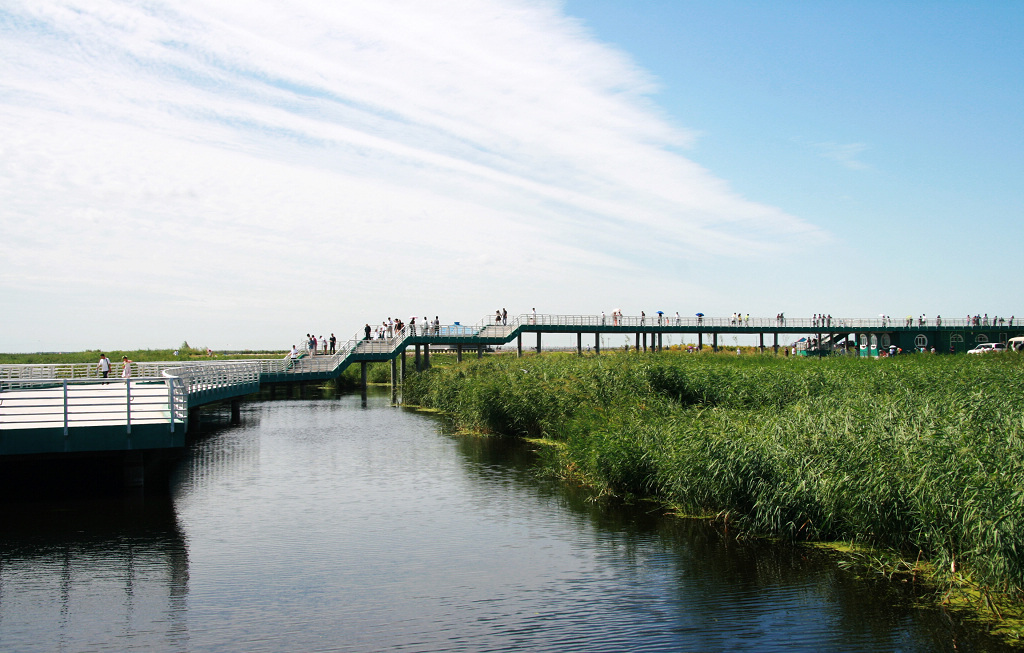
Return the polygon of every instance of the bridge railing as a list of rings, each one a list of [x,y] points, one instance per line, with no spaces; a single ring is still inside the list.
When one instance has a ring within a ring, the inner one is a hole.
[[[162,377],[177,379],[183,394],[187,397],[188,403],[222,394],[243,394],[247,391],[255,391],[259,388],[261,365],[256,361],[230,361],[226,362],[205,362],[182,365],[148,364],[139,366],[158,368]]]
[[[167,424],[170,431],[174,432],[176,425],[183,423],[187,414],[187,397],[183,394],[179,379],[162,377],[113,378],[97,382],[93,379],[70,378],[56,379],[33,379],[23,378],[13,381],[0,381],[0,430],[31,428],[62,428],[66,436],[70,428],[82,426],[124,426],[129,435],[133,425],[148,424]]]
[[[889,317],[863,318],[810,318],[727,316],[706,316],[698,315],[686,316],[664,313],[660,315],[656,313],[648,315],[615,315],[611,313],[591,315],[553,314],[523,314],[509,318],[508,327],[522,326],[646,327],[733,328],[752,328],[768,330],[780,327],[812,331],[833,329],[886,329],[897,328],[960,329],[991,329],[1014,326],[1011,321],[1004,320],[997,324],[981,320],[976,324],[970,318],[895,318]],[[478,324],[478,329],[500,324],[492,314]]]

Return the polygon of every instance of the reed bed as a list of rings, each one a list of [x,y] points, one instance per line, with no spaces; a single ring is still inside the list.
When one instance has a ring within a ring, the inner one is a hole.
[[[984,587],[1022,598],[1024,589],[1024,358],[1014,354],[984,357],[911,355],[887,360],[832,359],[812,360],[758,356],[731,358],[662,353],[657,355],[618,354],[595,357],[497,357],[434,369],[406,380],[405,400],[451,413],[466,427],[493,434],[546,438],[560,442],[547,453],[557,467],[611,493],[655,497],[689,514],[716,514],[748,532],[804,540],[841,540],[898,550],[911,558],[927,557],[935,568],[970,577]]]

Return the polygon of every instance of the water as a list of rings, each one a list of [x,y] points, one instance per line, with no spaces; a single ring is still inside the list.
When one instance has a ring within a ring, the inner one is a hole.
[[[246,403],[241,426],[221,428],[194,446],[173,479],[170,495],[3,504],[0,544],[0,650],[7,651],[739,651],[898,651],[995,650],[999,647],[959,628],[938,611],[909,608],[905,588],[856,580],[818,552],[756,542],[739,542],[704,524],[665,518],[655,506],[609,506],[592,500],[585,491],[536,476],[528,449],[519,443],[444,435],[436,419],[387,405],[387,394],[371,394],[364,407],[359,397]]]

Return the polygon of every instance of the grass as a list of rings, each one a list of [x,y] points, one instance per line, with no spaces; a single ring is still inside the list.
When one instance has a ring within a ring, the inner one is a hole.
[[[160,362],[180,360],[232,360],[257,357],[268,358],[281,358],[288,352],[282,351],[266,351],[214,352],[208,356],[206,348],[193,348],[184,343],[182,347],[169,349],[117,350],[90,350],[75,352],[4,353],[0,353],[0,364],[67,364],[96,363],[103,352],[112,360],[120,361],[123,355],[135,362]]]
[[[700,356],[664,353],[654,355],[499,357],[434,369],[406,380],[405,400],[444,410],[479,432],[555,440],[560,446],[546,448],[548,462],[564,474],[583,479],[610,494],[656,498],[686,514],[716,514],[747,532],[801,541],[840,540],[897,552],[904,558],[928,560],[932,576],[941,582],[974,584],[985,597],[995,593],[1020,603],[1024,590],[1024,358],[1014,354],[984,357],[912,355],[883,361],[842,358],[814,360],[761,356]]]

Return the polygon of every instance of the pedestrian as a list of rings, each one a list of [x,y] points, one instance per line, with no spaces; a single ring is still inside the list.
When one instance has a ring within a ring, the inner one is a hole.
[[[500,310],[496,310],[495,319],[495,325],[497,325],[501,324],[501,312]]]
[[[502,323],[503,325],[507,325],[507,309],[503,307],[502,312]]]
[[[335,354],[336,350],[336,338],[334,333],[332,332],[329,340],[330,346],[330,353],[331,355]]]
[[[122,373],[122,378],[127,379],[131,378],[131,362],[126,355],[122,357],[123,366]]]
[[[97,366],[97,370],[101,373],[102,378],[108,378],[111,367],[110,360],[104,355],[106,354],[101,353]]]
[[[289,355],[291,360],[295,360],[299,357],[299,353],[296,345],[293,344],[291,351]]]
[[[322,347],[324,351],[324,355],[328,354],[328,343],[326,339],[321,334],[320,339],[321,344],[322,342]]]
[[[364,340],[368,340],[370,339],[371,329],[370,325],[366,322],[364,329]]]

